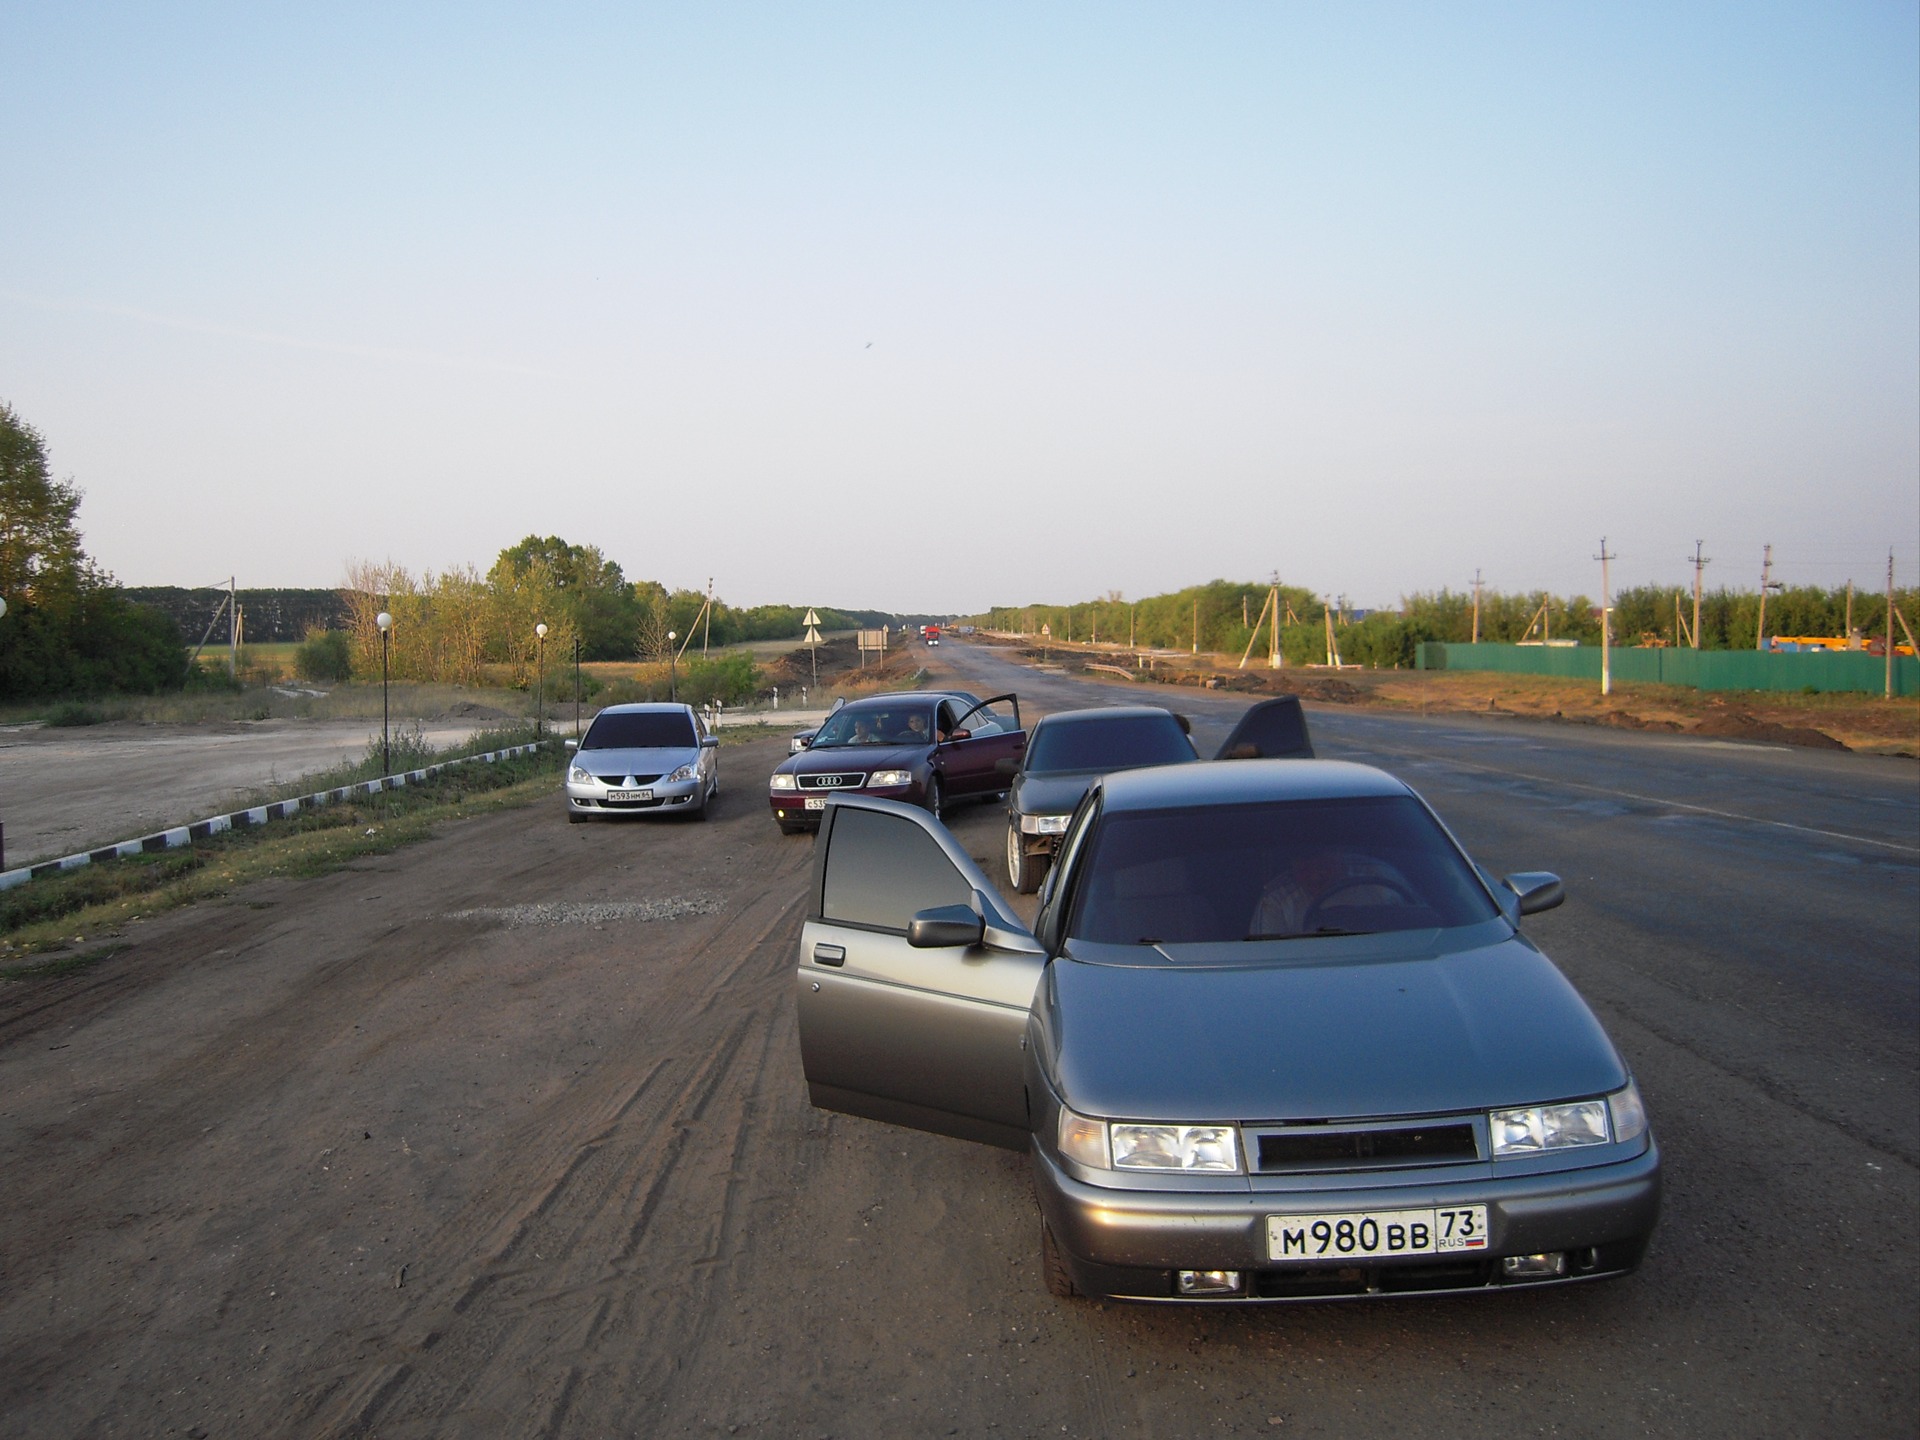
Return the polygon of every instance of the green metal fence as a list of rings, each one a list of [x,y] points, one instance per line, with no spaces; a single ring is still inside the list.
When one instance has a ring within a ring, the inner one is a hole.
[[[1705,690],[1752,690],[1885,693],[1886,659],[1859,652],[1795,653],[1618,647],[1611,651],[1611,672],[1615,681],[1674,684]],[[1598,647],[1531,646],[1426,642],[1417,647],[1418,669],[1532,674],[1600,681],[1601,653]],[[1893,694],[1920,695],[1920,659],[1896,655],[1893,668]]]

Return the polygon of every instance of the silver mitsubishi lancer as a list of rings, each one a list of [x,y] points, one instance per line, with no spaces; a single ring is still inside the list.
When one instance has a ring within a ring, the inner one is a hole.
[[[698,713],[686,704],[657,702],[614,705],[600,711],[579,742],[567,741],[571,754],[564,789],[569,822],[579,823],[596,816],[668,812],[703,818],[718,789],[717,738],[708,732]]]
[[[1256,759],[1135,769],[1099,781],[1073,813],[1029,931],[946,828],[922,810],[872,797],[835,798],[823,812],[798,971],[799,1040],[812,1103],[831,1110],[1029,1151],[1039,1206],[1043,1271],[1052,1293],[1178,1303],[1232,1303],[1505,1290],[1619,1277],[1639,1265],[1658,1218],[1661,1159],[1629,1067],[1571,983],[1519,930],[1522,916],[1561,904],[1562,882],[1543,871],[1495,877],[1473,863],[1423,800],[1396,778],[1370,767],[1329,761]]]

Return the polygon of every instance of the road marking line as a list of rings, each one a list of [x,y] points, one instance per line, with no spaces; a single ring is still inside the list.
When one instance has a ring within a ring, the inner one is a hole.
[[[1676,800],[1649,796],[1573,781],[1530,775],[1498,767],[1478,764],[1450,757],[1430,756],[1421,752],[1395,751],[1388,747],[1376,747],[1405,756],[1427,759],[1440,763],[1549,786],[1559,786],[1722,818],[1889,849],[1903,854],[1920,855],[1920,848],[1900,843],[1732,812]]]

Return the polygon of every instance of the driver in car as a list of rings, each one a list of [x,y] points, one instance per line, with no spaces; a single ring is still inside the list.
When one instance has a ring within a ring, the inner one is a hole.
[[[916,711],[909,714],[907,718],[906,732],[902,738],[902,743],[921,745],[928,743],[929,739],[927,718],[923,712]]]
[[[1265,884],[1249,924],[1248,938],[1280,938],[1316,933],[1326,922],[1322,917],[1333,908],[1418,904],[1413,888],[1397,868],[1377,858],[1346,850],[1315,850],[1296,859]]]

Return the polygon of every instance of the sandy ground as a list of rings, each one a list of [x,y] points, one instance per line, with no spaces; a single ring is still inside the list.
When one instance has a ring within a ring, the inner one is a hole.
[[[194,725],[121,723],[69,728],[0,726],[0,825],[4,826],[6,868],[13,868],[136,837],[231,809],[265,789],[279,789],[295,780],[362,757],[381,735],[378,716],[372,721],[277,719]],[[422,734],[437,747],[463,741],[488,722],[469,719],[423,723]],[[394,719],[394,732],[413,723]]]

